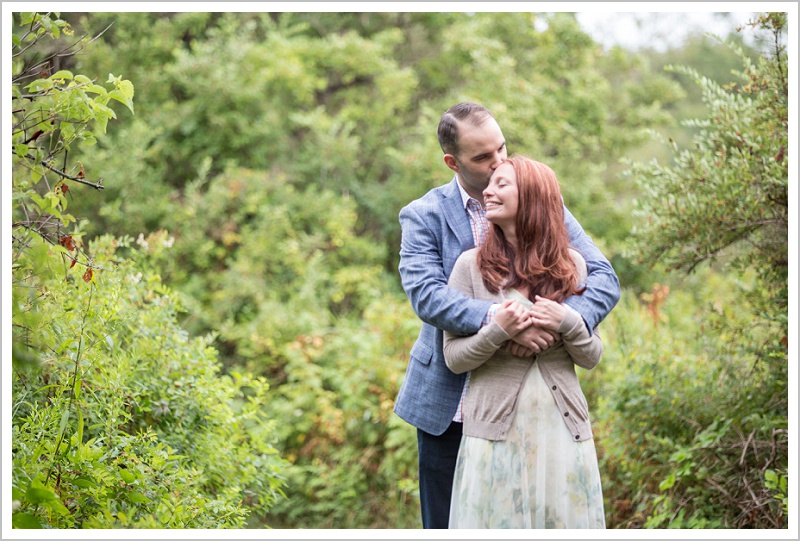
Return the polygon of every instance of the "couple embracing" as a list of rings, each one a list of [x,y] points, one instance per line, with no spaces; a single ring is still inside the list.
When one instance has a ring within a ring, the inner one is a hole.
[[[463,102],[448,109],[439,122],[438,136],[447,166],[456,173],[451,182],[435,189],[400,210],[402,234],[399,268],[404,289],[422,323],[394,409],[399,416],[417,428],[421,515],[424,528],[605,528],[601,481],[586,401],[574,365],[590,370],[599,362],[603,347],[596,328],[619,300],[619,282],[611,266],[564,205],[555,173],[546,165],[521,155],[509,157],[501,129],[486,107]]]

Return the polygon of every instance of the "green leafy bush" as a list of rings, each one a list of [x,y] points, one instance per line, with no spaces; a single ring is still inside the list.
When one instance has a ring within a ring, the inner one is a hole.
[[[340,321],[336,328],[298,337],[283,347],[286,379],[276,390],[278,396],[267,405],[271,418],[292,419],[276,428],[282,454],[296,465],[288,473],[287,499],[276,504],[269,517],[292,527],[314,528],[416,528],[420,527],[416,470],[416,431],[391,411],[407,361],[407,353],[418,331],[418,323],[405,298],[386,293],[366,308],[362,320]]]
[[[191,183],[171,223],[173,230],[154,233],[138,240],[168,281],[178,284],[186,307],[185,326],[198,333],[213,332],[230,372],[243,369],[267,378],[273,389],[263,407],[268,418],[282,421],[275,425],[276,448],[294,466],[286,471],[286,497],[264,520],[288,527],[380,527],[417,524],[416,484],[416,440],[414,430],[391,413],[411,345],[418,330],[418,320],[381,265],[385,255],[380,245],[355,234],[355,202],[313,186],[301,191],[278,176],[237,168],[210,179]]]
[[[769,36],[769,50],[755,62],[731,43],[744,64],[736,82],[723,86],[687,68],[670,68],[691,75],[701,88],[707,117],[687,123],[699,129],[689,149],[680,150],[673,140],[674,159],[670,165],[632,163],[629,172],[646,194],[638,203],[630,252],[647,266],[702,273],[708,283],[700,303],[685,303],[683,311],[668,311],[663,289],[653,291],[645,300],[651,312],[667,314],[668,332],[651,330],[629,319],[633,304],[614,311],[623,319],[619,377],[612,378],[614,393],[602,393],[610,424],[635,430],[631,435],[617,429],[612,456],[613,477],[630,482],[640,492],[629,499],[639,503],[635,522],[646,527],[709,528],[785,528],[787,521],[780,481],[788,470],[788,158],[788,92],[785,13],[759,14],[749,25]],[[725,273],[723,281],[706,264]],[[628,325],[647,340],[623,330]],[[690,322],[688,326],[675,325],[680,319]]]
[[[20,13],[15,19],[12,135],[15,149],[13,164],[12,329],[14,375],[12,383],[12,525],[16,528],[226,528],[243,526],[254,509],[263,514],[281,494],[283,462],[271,444],[271,425],[262,408],[269,387],[263,379],[240,373],[222,374],[211,336],[192,338],[177,322],[181,308],[154,268],[152,255],[133,250],[129,259],[116,249],[130,246],[130,238],[104,235],[87,242],[82,231],[86,224],[65,211],[81,185],[102,189],[102,180],[93,181],[79,161],[70,169],[70,150],[96,143],[90,128],[104,131],[115,112],[107,105],[111,99],[124,103],[132,112],[133,85],[120,77],[109,76],[110,91],[85,76],[51,68],[77,52],[88,43],[85,39],[49,55],[38,56],[48,39],[70,34],[68,25],[55,14]]]
[[[88,283],[68,274],[67,281],[42,240],[31,245],[15,271],[14,322],[19,354],[21,347],[39,363],[18,369],[13,382],[13,498],[19,502],[13,521],[17,527],[88,528],[114,528],[118,527],[201,528],[240,527],[252,511],[265,512],[280,494],[282,462],[271,444],[272,423],[263,415],[268,385],[261,379],[240,374],[222,375],[210,337],[192,338],[177,323],[178,304],[156,274],[141,272],[136,260],[120,260],[114,249],[118,241],[106,236],[91,246],[98,274]],[[35,308],[28,304],[26,292],[39,298]]]
[[[692,278],[654,286],[653,292],[636,297],[625,291],[619,305],[602,325],[601,332],[607,345],[600,369],[582,375],[588,399],[593,406],[592,417],[600,453],[608,522],[612,527],[695,528],[786,527],[788,515],[781,508],[777,480],[771,487],[763,475],[766,468],[785,476],[788,468],[788,403],[786,349],[779,329],[759,323],[760,311],[747,300],[758,290],[754,277],[735,281],[707,269]]]

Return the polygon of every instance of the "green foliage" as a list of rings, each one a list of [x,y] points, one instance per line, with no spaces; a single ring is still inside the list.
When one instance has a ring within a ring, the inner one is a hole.
[[[238,373],[222,375],[212,337],[192,338],[178,323],[180,308],[146,256],[134,251],[129,261],[115,250],[130,245],[129,237],[102,236],[84,240],[84,223],[65,212],[76,191],[71,186],[103,187],[100,181],[90,182],[82,164],[78,173],[68,172],[69,152],[96,142],[89,128],[105,132],[108,120],[116,117],[109,100],[121,102],[133,113],[133,85],[120,77],[109,76],[110,91],[87,77],[62,68],[49,76],[53,64],[65,62],[89,42],[84,39],[41,59],[44,38],[72,34],[68,24],[50,15],[22,13],[14,35],[13,132],[15,152],[13,156],[12,329],[14,375],[12,385],[12,525],[16,528],[226,528],[243,526],[253,510],[263,515],[281,494],[283,462],[271,444],[272,425],[263,408],[269,386],[264,379]]]
[[[738,49],[743,62],[741,76],[745,83],[722,86],[686,68],[673,68],[680,72],[693,75],[702,90],[708,118],[690,123],[700,129],[691,150],[677,151],[673,165],[633,163],[628,173],[643,187],[645,195],[637,207],[633,249],[641,262],[662,261],[671,268],[691,270],[701,263],[719,258],[729,259],[735,269],[757,268],[764,285],[777,295],[773,310],[779,313],[786,309],[786,283],[788,276],[788,159],[785,155],[788,145],[788,92],[787,55],[780,41],[786,20],[778,14],[772,14],[760,22],[774,31],[774,49],[770,56],[760,58],[757,66]]]
[[[13,460],[12,483],[18,507],[13,517],[16,527],[83,528],[214,528],[242,526],[251,511],[264,512],[280,494],[282,464],[270,442],[272,426],[262,410],[268,387],[265,381],[240,374],[222,376],[209,338],[191,338],[177,323],[178,304],[156,274],[142,274],[138,261],[121,261],[115,252],[116,240],[104,236],[91,247],[99,271],[93,282],[63,278],[62,272],[46,273],[48,267],[23,254],[15,271],[14,328],[15,350],[26,349],[40,363],[18,369],[13,382]],[[29,248],[32,254],[46,254],[48,248],[40,238]],[[39,298],[35,307],[29,305],[24,290]]]
[[[92,14],[83,23],[89,29],[115,24],[84,62],[85,70],[123,69],[138,81],[137,115],[142,121],[106,137],[87,164],[116,178],[106,201],[86,206],[103,209],[93,224],[99,230],[115,231],[131,226],[145,233],[164,227],[186,188],[198,178],[215,176],[235,166],[280,176],[299,189],[313,185],[353,199],[357,210],[356,230],[379,244],[396,247],[399,241],[398,211],[405,203],[448,179],[434,131],[442,111],[454,102],[470,99],[484,103],[497,115],[512,150],[545,159],[560,175],[568,205],[590,233],[607,239],[610,252],[617,252],[630,224],[628,210],[607,187],[606,170],[630,147],[642,141],[641,126],[667,121],[662,108],[683,96],[678,86],[667,77],[628,60],[610,64],[569,14],[491,13],[386,13],[160,14]],[[384,268],[396,269],[397,249],[384,252]],[[611,69],[628,84],[608,85],[608,74]],[[132,157],[113,151],[122,147],[131,150]]]
[[[698,332],[680,332],[671,315],[668,335],[652,336],[629,350],[627,334],[622,342],[621,374],[614,381],[615,396],[603,408],[604,421],[640,429],[636,437],[615,440],[606,460],[614,480],[640,487],[637,492],[612,504],[622,520],[645,527],[696,528],[785,528],[788,514],[780,483],[788,468],[788,368],[787,364],[788,284],[788,107],[787,57],[782,43],[786,23],[785,13],[760,15],[752,25],[771,32],[772,52],[755,62],[733,45],[744,66],[739,74],[745,83],[722,86],[686,67],[670,68],[693,77],[701,88],[708,118],[687,123],[699,129],[692,150],[679,151],[674,141],[675,158],[672,165],[631,163],[629,173],[643,189],[644,196],[637,204],[638,223],[633,232],[631,251],[643,263],[696,272],[701,263],[717,261],[730,271],[733,288],[716,278],[708,288],[725,299],[705,301],[706,311],[693,317]],[[661,313],[665,298],[663,288],[644,299],[650,313]],[[628,460],[632,456],[645,466],[637,470]],[[673,409],[681,403],[691,405],[691,410]],[[636,509],[618,503],[638,501]],[[616,310],[627,320],[628,310]]]
[[[17,527],[155,527],[418,528],[415,430],[390,412],[419,325],[395,277],[400,206],[452,178],[442,163],[434,129],[444,108],[463,99],[483,102],[497,115],[511,150],[546,160],[558,172],[568,206],[612,261],[626,289],[623,300],[601,327],[607,346],[602,368],[582,375],[598,439],[609,525],[659,528],[782,527],[788,515],[786,332],[785,246],[769,245],[769,230],[755,231],[726,250],[719,259],[741,255],[738,275],[725,266],[700,266],[687,258],[721,233],[721,217],[756,219],[740,202],[785,201],[785,159],[779,161],[785,102],[769,100],[769,90],[781,90],[777,54],[745,64],[742,84],[724,88],[711,82],[723,64],[719,46],[707,49],[715,70],[677,68],[660,74],[660,59],[600,49],[567,13],[87,13],[75,28],[97,36],[89,55],[61,56],[47,38],[72,31],[57,15],[30,15],[13,36],[16,47],[31,39],[35,47],[14,53],[16,94],[33,96],[16,102],[14,161],[14,496]],[[678,153],[673,167],[639,166],[631,176],[616,175],[619,157],[642,152],[647,128],[673,126],[672,112],[695,103],[676,81],[686,74],[699,80],[709,105],[708,119],[694,123],[697,151]],[[652,269],[636,261],[665,237],[637,222],[637,252],[625,252],[635,195],[654,220],[676,229],[698,226],[694,237],[680,237]],[[728,135],[735,124],[746,125],[740,142],[756,143],[751,164]],[[136,83],[136,118],[131,85],[114,75],[102,86],[79,73],[122,73]],[[690,181],[689,163],[706,167],[708,193]],[[726,197],[709,215],[698,201],[720,192]],[[680,281],[668,272],[678,264],[698,272]],[[696,224],[672,210],[691,201]],[[32,58],[54,61],[45,76]],[[781,205],[763,211],[780,224]],[[48,114],[68,120],[48,129]],[[78,195],[78,184],[99,188]],[[757,185],[735,187],[738,178]]]
[[[229,371],[244,370],[269,378],[273,389],[262,407],[267,418],[284,420],[275,425],[276,447],[294,466],[286,471],[286,498],[262,518],[266,523],[286,527],[377,527],[404,524],[411,528],[417,525],[415,436],[412,429],[393,415],[392,407],[418,323],[403,294],[397,293],[381,265],[385,255],[379,245],[355,234],[356,203],[312,186],[300,192],[281,176],[237,168],[209,179],[195,181],[185,189],[179,210],[161,225],[171,228],[143,236],[136,241],[166,282],[181,284],[181,299],[186,308],[185,327],[195,334],[213,333]],[[390,496],[396,505],[386,504]]]
[[[269,516],[287,527],[314,528],[419,528],[416,480],[416,441],[414,429],[393,414],[392,409],[407,360],[406,356],[419,328],[405,298],[384,294],[367,308],[361,322],[344,321],[334,329],[298,337],[283,347],[286,379],[276,390],[279,396],[268,405],[271,417],[292,420],[277,427],[282,453],[296,465],[288,473],[287,499],[278,503]]]
[[[693,278],[669,285],[655,284],[652,292],[637,299],[627,292],[601,328],[606,346],[601,372],[585,373],[581,379],[592,407],[592,418],[601,458],[608,523],[616,527],[697,528],[786,527],[788,514],[779,505],[780,490],[768,484],[763,472],[768,468],[785,475],[788,464],[788,402],[786,348],[772,328],[760,321],[759,309],[748,301],[757,287],[752,275],[747,281],[730,280],[707,270]]]
[[[258,373],[268,373],[274,368],[271,363],[278,361],[281,347],[298,336],[334,326],[338,318],[360,317],[365,307],[385,289],[385,277],[381,266],[384,256],[382,247],[354,234],[356,215],[354,202],[313,186],[301,191],[288,184],[283,176],[241,169],[233,169],[207,181],[199,180],[188,187],[174,215],[161,223],[167,229],[140,239],[139,243],[152,253],[166,281],[179,284],[192,314],[186,325],[198,333],[215,332],[227,355],[229,366],[242,365]],[[168,252],[163,250],[164,243],[175,246]]]
[[[91,257],[81,251],[82,231],[73,214],[67,212],[70,190],[77,185],[85,185],[101,190],[102,178],[93,183],[80,162],[69,162],[69,152],[79,146],[90,146],[97,143],[92,128],[105,133],[108,121],[117,115],[109,105],[113,99],[133,111],[134,88],[131,82],[110,74],[107,83],[114,86],[109,90],[83,74],[75,74],[67,69],[57,69],[64,60],[73,56],[89,43],[88,38],[84,38],[59,51],[40,57],[46,38],[55,39],[73,34],[71,27],[56,15],[33,13],[20,13],[14,29],[12,55],[13,60],[12,95],[13,191],[14,195],[13,218],[15,248],[22,249],[30,244],[37,235],[57,247],[65,259],[85,266],[90,280],[93,267]]]

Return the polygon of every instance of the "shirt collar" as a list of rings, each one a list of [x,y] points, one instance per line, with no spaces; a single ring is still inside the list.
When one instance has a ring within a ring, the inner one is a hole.
[[[457,174],[456,175],[456,180],[461,197],[463,206],[466,211],[468,201],[471,199],[476,200],[468,194],[461,184]],[[479,203],[480,206],[480,202]]]

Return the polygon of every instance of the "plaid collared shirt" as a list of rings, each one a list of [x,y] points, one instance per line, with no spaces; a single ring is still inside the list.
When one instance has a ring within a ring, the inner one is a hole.
[[[485,215],[485,211],[480,202],[469,196],[459,182],[459,188],[469,220],[472,230],[474,243],[476,247],[481,246],[485,241],[488,234],[489,228]],[[453,421],[458,422],[463,422],[463,415],[462,410],[464,399],[469,386],[469,373],[468,373],[462,393]],[[497,305],[493,305],[488,312],[483,321],[483,325],[487,325],[495,315]]]

